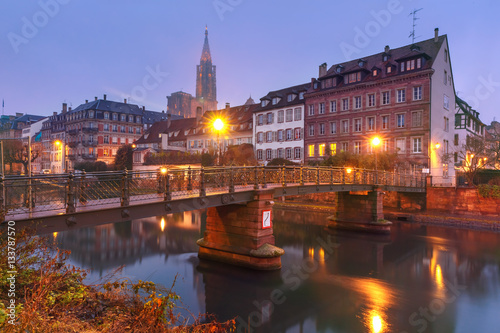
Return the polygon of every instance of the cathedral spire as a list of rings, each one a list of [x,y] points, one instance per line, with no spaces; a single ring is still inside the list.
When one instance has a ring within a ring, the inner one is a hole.
[[[205,32],[205,38],[202,53],[201,57],[201,61],[210,61],[211,63],[211,57],[208,39],[208,28],[206,25]]]

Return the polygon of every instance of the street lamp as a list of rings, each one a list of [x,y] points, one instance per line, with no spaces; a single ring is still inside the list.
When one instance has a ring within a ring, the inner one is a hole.
[[[375,153],[375,170],[378,171],[378,146],[380,145],[381,141],[379,137],[374,137],[371,141],[372,146],[374,147]]]
[[[58,140],[57,139],[54,143],[57,147],[61,146],[61,168],[62,166],[61,173],[67,172],[66,171],[65,154],[65,148],[64,141]]]
[[[217,144],[218,148],[217,161],[217,165],[220,165],[220,160],[222,149],[221,150],[220,139],[220,133],[223,129],[224,127],[224,123],[222,119],[220,118],[216,118],[213,123],[213,126],[217,133]]]

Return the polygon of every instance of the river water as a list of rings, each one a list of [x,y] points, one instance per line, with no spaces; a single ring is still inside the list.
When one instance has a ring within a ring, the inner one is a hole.
[[[216,315],[219,321],[237,317],[238,332],[464,332],[500,332],[500,233],[420,225],[412,223],[396,222],[391,235],[385,236],[333,231],[326,228],[326,214],[306,212],[293,212],[275,209],[273,219],[276,245],[285,250],[281,270],[272,272],[255,271],[197,259],[196,240],[202,237],[206,215],[205,211],[198,211],[99,226],[53,234],[60,247],[72,251],[70,260],[74,265],[90,270],[88,281],[93,282],[125,264],[121,275],[136,280],[149,280],[169,287],[177,275],[174,290],[181,298],[183,307],[195,314],[208,312]]]

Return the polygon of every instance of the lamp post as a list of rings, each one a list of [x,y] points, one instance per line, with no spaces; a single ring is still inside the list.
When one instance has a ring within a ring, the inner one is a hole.
[[[61,173],[65,173],[66,171],[65,154],[65,146],[64,141],[58,140],[57,140],[54,142],[57,147],[61,146],[61,164],[62,170],[61,168]]]
[[[220,160],[222,149],[220,143],[220,133],[224,127],[224,123],[222,119],[220,118],[216,118],[213,123],[213,126],[217,133],[217,144],[218,148],[217,159],[217,165],[220,165]]]
[[[371,142],[372,145],[375,151],[375,169],[377,173],[378,171],[378,146],[380,145],[381,141],[379,137],[374,137]]]

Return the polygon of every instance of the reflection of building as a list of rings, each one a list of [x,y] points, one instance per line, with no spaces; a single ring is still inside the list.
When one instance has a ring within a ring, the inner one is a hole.
[[[441,154],[445,154],[454,137],[453,122],[455,117],[454,106],[455,93],[447,35],[439,36],[436,28],[434,38],[393,49],[386,46],[383,52],[358,59],[334,65],[327,69],[326,63],[320,66],[318,78],[312,80],[312,85],[306,96],[305,125],[305,135],[306,161],[323,159],[326,150],[321,147],[333,147],[331,154],[342,151],[357,154],[373,154],[371,138],[379,136],[382,141],[381,150],[391,153],[397,153],[406,168],[412,166],[417,169],[430,169],[430,174],[443,185],[453,185],[455,177],[453,165],[441,159]],[[433,148],[439,142],[441,149],[437,150]]]
[[[209,110],[213,110],[217,109],[216,78],[216,66],[212,65],[212,60],[208,40],[208,30],[206,27],[205,34],[205,38],[200,63],[197,67],[196,86],[196,97],[194,97],[190,94],[182,91],[176,92],[167,97],[168,101],[167,112],[173,115],[178,115],[187,118],[192,118]]]

